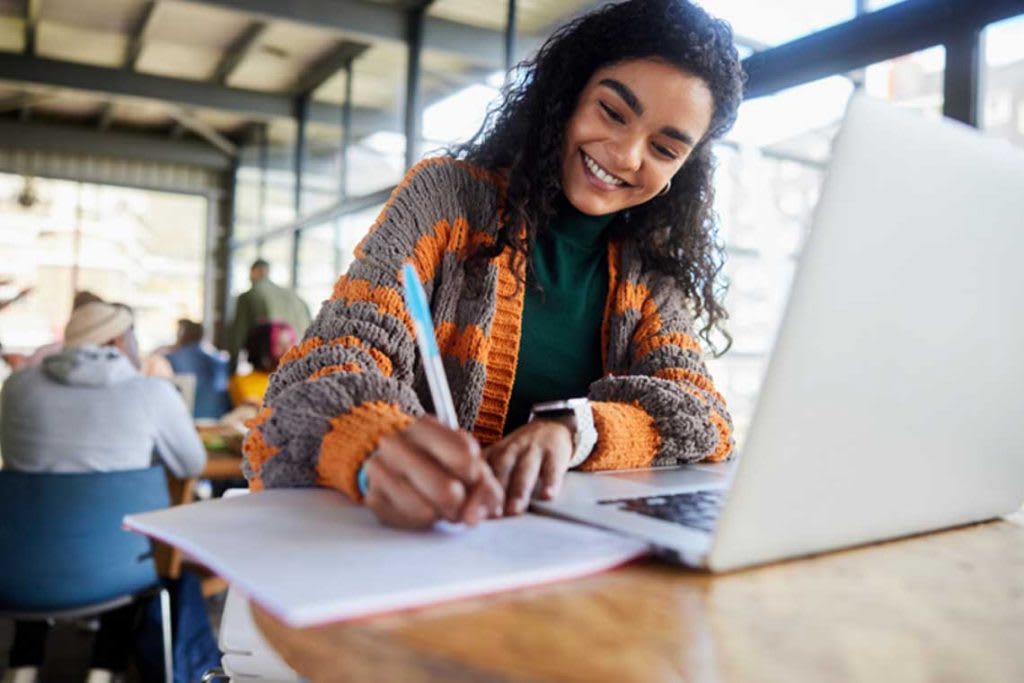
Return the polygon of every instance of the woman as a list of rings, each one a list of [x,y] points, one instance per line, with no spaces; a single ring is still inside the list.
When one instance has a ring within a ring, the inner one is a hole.
[[[302,342],[283,358],[246,444],[247,474],[253,487],[320,485],[334,487],[367,504],[385,524],[424,528],[441,519],[474,524],[486,517],[523,512],[531,495],[555,497],[568,467],[595,470],[725,459],[732,449],[730,417],[706,370],[693,325],[697,319],[705,342],[725,317],[716,280],[722,262],[714,238],[711,142],[731,127],[742,94],[741,70],[728,26],[683,0],[636,0],[600,9],[559,29],[505,90],[502,104],[477,136],[449,157],[425,160],[412,169],[393,195]],[[450,431],[430,416],[429,394],[402,299],[399,273],[403,262],[413,262],[429,298],[461,429]],[[576,397],[588,399],[527,421],[534,403]]]

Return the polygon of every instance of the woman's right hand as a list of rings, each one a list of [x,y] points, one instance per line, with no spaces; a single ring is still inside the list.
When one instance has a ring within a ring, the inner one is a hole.
[[[504,492],[481,453],[479,445],[468,432],[447,428],[432,416],[423,416],[404,429],[381,437],[374,455],[365,464],[369,484],[365,497],[365,503],[385,525],[419,529],[428,527],[441,519],[473,526],[490,516],[500,517],[504,501]]]

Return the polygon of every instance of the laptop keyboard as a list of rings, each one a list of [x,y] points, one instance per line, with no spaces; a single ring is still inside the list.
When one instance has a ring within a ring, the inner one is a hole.
[[[621,510],[640,514],[698,529],[709,533],[712,532],[724,499],[725,490],[715,489],[653,496],[599,501],[600,505],[615,505]]]

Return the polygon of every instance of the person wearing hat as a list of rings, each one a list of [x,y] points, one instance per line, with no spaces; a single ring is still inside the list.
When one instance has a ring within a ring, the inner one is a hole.
[[[27,368],[8,377],[0,393],[0,451],[4,456],[4,468],[32,472],[84,472],[144,468],[159,460],[178,478],[188,478],[201,473],[207,457],[187,409],[171,382],[141,375],[132,312],[125,306],[93,301],[75,310],[65,329],[64,350],[45,359],[40,366]]]
[[[65,329],[64,349],[36,366],[24,368],[9,376],[0,391],[0,450],[3,454],[3,469],[31,472],[90,472],[145,468],[159,461],[177,478],[197,477],[205,466],[206,454],[186,407],[170,381],[141,375],[131,310],[124,306],[92,301],[74,311]],[[89,681],[108,681],[112,672],[122,672],[126,667],[134,614],[127,610],[116,610],[104,615],[94,648]],[[17,622],[8,680],[35,681],[42,661],[47,629],[46,623]]]

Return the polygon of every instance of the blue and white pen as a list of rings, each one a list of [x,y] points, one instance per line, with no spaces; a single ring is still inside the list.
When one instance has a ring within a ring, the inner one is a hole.
[[[403,286],[405,303],[413,323],[420,352],[436,415],[440,422],[451,429],[459,429],[457,417],[436,339],[435,332],[426,296],[414,266],[407,262],[403,267]]]

